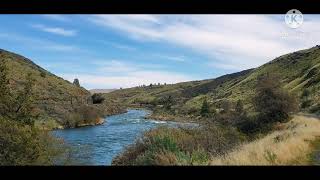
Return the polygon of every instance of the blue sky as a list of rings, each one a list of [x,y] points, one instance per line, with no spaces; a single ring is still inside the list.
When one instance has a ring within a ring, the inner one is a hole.
[[[0,48],[18,53],[32,60],[49,71],[70,81],[75,78],[79,78],[81,85],[88,89],[97,88],[109,88],[130,87],[144,84],[157,83],[171,83],[212,78],[225,74],[259,66],[283,54],[297,50],[312,47],[320,42],[320,18],[316,15],[305,15],[303,25],[296,29],[289,28],[284,21],[284,15],[0,15]]]

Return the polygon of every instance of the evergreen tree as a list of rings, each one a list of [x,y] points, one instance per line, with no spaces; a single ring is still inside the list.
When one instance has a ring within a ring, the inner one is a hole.
[[[170,110],[173,103],[173,100],[171,95],[170,95],[165,99],[164,104],[164,108],[168,110]]]
[[[78,87],[80,87],[80,84],[78,79],[76,77],[73,82],[73,84],[77,86]]]
[[[204,98],[203,104],[202,102],[201,112],[200,113],[202,117],[207,117],[209,114],[209,105],[206,98],[205,100]]]

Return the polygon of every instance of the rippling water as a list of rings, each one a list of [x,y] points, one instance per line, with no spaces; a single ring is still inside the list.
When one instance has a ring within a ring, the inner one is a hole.
[[[173,122],[169,122],[153,120],[148,120],[143,118],[150,112],[144,110],[130,110],[126,113],[107,117],[103,125],[95,126],[91,126],[73,129],[57,130],[53,131],[54,135],[55,135],[64,139],[66,143],[70,145],[75,151],[73,157],[78,164],[95,165],[110,165],[112,160],[115,156],[123,151],[125,147],[132,143],[145,131],[160,125],[167,125],[174,126],[179,124]]]

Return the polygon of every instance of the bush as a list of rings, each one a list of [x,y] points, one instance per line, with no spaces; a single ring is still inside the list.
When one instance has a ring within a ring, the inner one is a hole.
[[[20,123],[14,121],[1,118],[0,121],[0,165],[53,165],[60,158],[65,154],[64,147],[63,143],[59,140],[54,138],[46,131],[42,131],[34,127]]]
[[[44,78],[46,77],[46,73],[42,71],[41,70],[40,75],[43,79]]]
[[[267,74],[259,77],[256,89],[256,94],[253,99],[253,103],[256,111],[260,114],[259,119],[265,123],[283,122],[289,119],[289,113],[297,111],[298,107],[297,101],[295,97],[291,94],[280,87],[280,82],[278,77],[274,75]]]
[[[95,93],[91,96],[93,104],[100,104],[106,99],[100,94]]]
[[[205,100],[204,98],[204,101],[203,101],[200,113],[202,117],[208,117],[209,115],[210,108],[208,103],[206,98]]]
[[[207,164],[209,157],[222,155],[226,153],[245,139],[236,129],[228,127],[222,127],[222,126],[211,123],[201,128],[176,128],[160,127],[146,132],[142,138],[136,141],[136,143],[127,148],[123,153],[114,158],[112,164],[117,165],[184,165]]]
[[[84,124],[95,124],[103,114],[99,109],[93,106],[85,105],[83,105],[75,109],[75,111],[70,113],[67,115],[62,123],[63,126],[69,128],[79,127],[80,126]]]
[[[305,109],[306,108],[310,107],[312,104],[312,100],[303,100],[301,104],[301,108]]]

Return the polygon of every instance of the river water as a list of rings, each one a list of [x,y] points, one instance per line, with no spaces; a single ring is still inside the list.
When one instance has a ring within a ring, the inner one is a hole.
[[[128,110],[128,112],[123,114],[115,115],[107,117],[104,124],[96,126],[91,126],[79,128],[71,129],[57,130],[53,131],[54,135],[63,139],[75,151],[72,154],[72,159],[75,159],[76,164],[83,165],[111,165],[112,160],[115,156],[123,151],[125,147],[133,143],[140,136],[147,130],[154,128],[160,125],[178,126],[179,124],[175,122],[159,121],[155,120],[145,119],[143,118],[150,112],[146,110]]]

